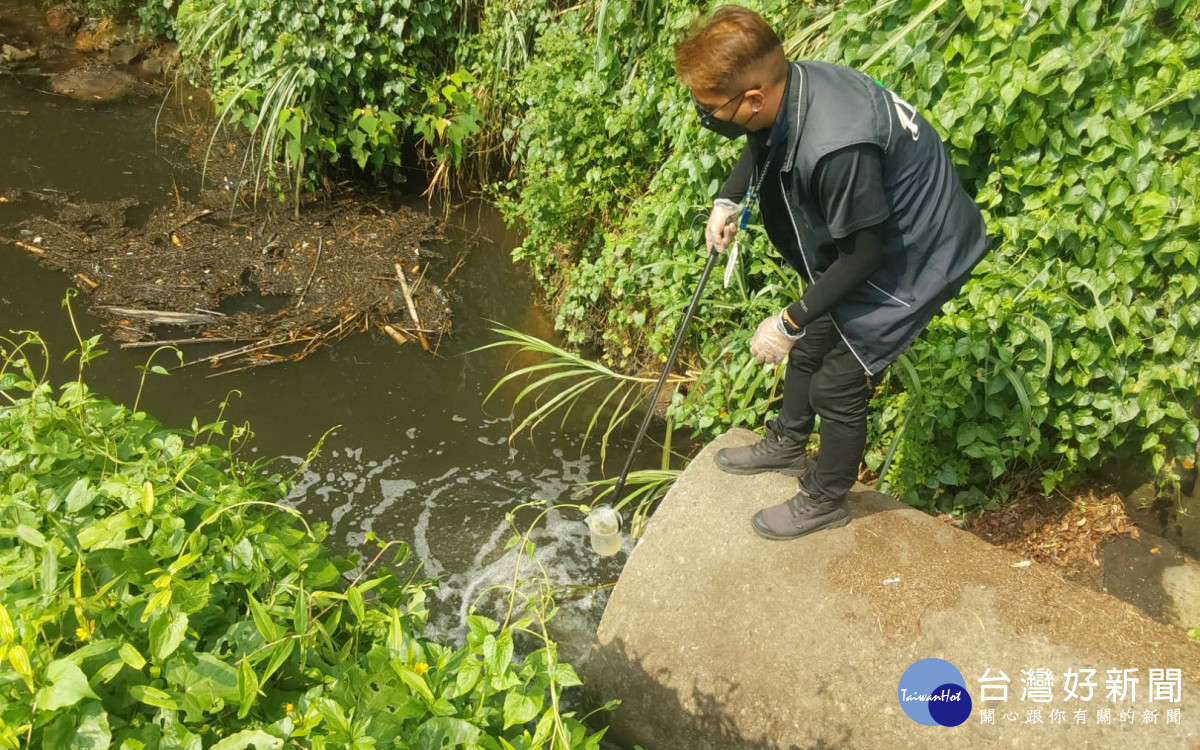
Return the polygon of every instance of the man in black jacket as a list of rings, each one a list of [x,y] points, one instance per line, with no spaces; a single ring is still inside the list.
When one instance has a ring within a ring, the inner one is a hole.
[[[715,461],[727,472],[742,474],[776,471],[799,477],[799,492],[787,502],[758,511],[752,522],[757,533],[769,539],[790,539],[850,522],[845,497],[855,482],[865,446],[868,403],[883,371],[917,338],[946,301],[955,296],[990,246],[980,211],[962,187],[940,136],[911,105],[860,71],[838,65],[787,60],[778,36],[758,13],[728,4],[719,8],[676,46],[676,74],[689,89],[703,126],[729,138],[746,137],[746,146],[716,201],[705,231],[709,249],[724,250],[736,231],[740,214],[758,207],[765,230],[779,253],[808,283],[802,298],[760,323],[751,340],[751,352],[760,362],[787,363],[781,410],[767,425],[767,437],[752,446],[719,450]],[[820,415],[820,449],[814,465],[809,465],[805,447]]]

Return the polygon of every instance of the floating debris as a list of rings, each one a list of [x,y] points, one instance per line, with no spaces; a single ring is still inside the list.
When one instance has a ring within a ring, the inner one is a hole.
[[[206,362],[229,371],[303,358],[318,347],[352,332],[377,327],[396,342],[442,335],[450,330],[450,307],[445,292],[427,276],[430,260],[442,257],[419,243],[442,237],[439,227],[429,215],[404,207],[391,209],[354,195],[309,205],[299,221],[284,213],[248,213],[229,221],[226,200],[214,190],[197,205],[180,200],[152,211],[141,226],[132,226],[131,215],[140,206],[132,199],[98,203],[58,201],[54,215],[34,218],[21,225],[21,238],[9,240],[47,265],[71,273],[78,286],[88,292],[92,310],[104,318],[123,347],[223,343],[239,346],[191,359],[187,364]]]

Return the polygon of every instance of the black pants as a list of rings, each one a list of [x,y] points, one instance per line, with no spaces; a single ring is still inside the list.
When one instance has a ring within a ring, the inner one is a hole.
[[[882,374],[869,375],[833,325],[832,316],[825,314],[807,326],[805,336],[791,348],[784,380],[783,402],[777,417],[766,424],[770,432],[807,444],[814,427],[816,414],[820,416],[820,446],[815,468],[809,471],[803,482],[804,486],[814,494],[831,498],[843,498],[855,483],[866,444],[868,403]]]

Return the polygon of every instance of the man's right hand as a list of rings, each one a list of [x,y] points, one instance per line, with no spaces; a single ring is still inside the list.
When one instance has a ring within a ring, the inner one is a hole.
[[[705,235],[707,248],[710,253],[715,249],[719,252],[724,252],[738,230],[737,219],[739,207],[731,201],[719,198],[715,203],[706,226]]]

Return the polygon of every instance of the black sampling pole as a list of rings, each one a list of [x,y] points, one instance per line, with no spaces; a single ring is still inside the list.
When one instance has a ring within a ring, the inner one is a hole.
[[[626,480],[638,449],[651,420],[662,389],[671,371],[688,327],[719,253],[715,246],[709,253],[708,259],[692,298],[680,325],[673,344],[640,427],[615,486],[612,500],[614,508],[620,501]]]

